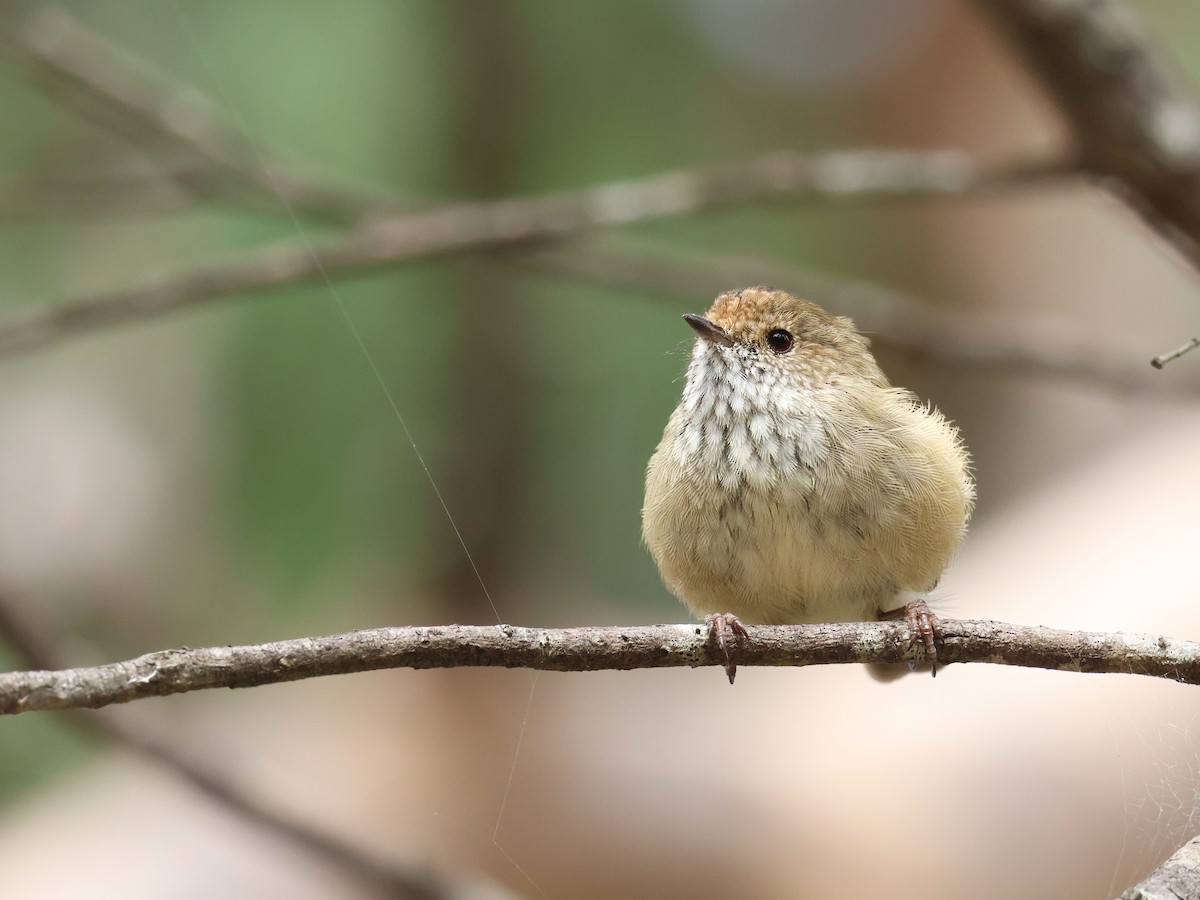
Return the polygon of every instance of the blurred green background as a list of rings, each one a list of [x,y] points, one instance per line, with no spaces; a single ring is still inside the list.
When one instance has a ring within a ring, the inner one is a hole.
[[[4,364],[0,373],[0,580],[17,601],[86,640],[98,661],[179,645],[238,644],[379,625],[466,622],[541,625],[682,621],[687,614],[664,590],[638,536],[642,472],[678,394],[689,336],[678,315],[704,309],[719,289],[693,298],[563,277],[498,252],[457,255],[195,309],[98,332]],[[974,10],[948,0],[722,3],[712,0],[554,4],[549,2],[157,2],[70,2],[58,7],[172,80],[207,95],[256,153],[337,186],[418,204],[547,192],[786,149],[809,152],[848,146],[960,147],[991,160],[1056,151],[1063,133]],[[175,145],[148,146],[104,113],[78,114],[64,86],[34,76],[15,50],[49,7],[10,2],[1,21],[10,48],[0,60],[0,311],[14,316],[34,304],[98,293],[207,263],[242,258],[273,241],[324,240],[340,227],[275,200],[221,190],[195,197],[179,183],[220,184],[222,173]],[[874,281],[919,298],[936,311],[996,313],[996,321],[1049,312],[1140,363],[1192,329],[1193,287],[1165,262],[1155,263],[1160,307],[1137,316],[1129,284],[1101,258],[1073,283],[1080,232],[1053,222],[1096,214],[1008,196],[978,200],[834,206],[758,205],[623,228],[621,239],[667,259],[763,258],[776,265]],[[979,522],[1119,430],[1122,402],[935,365],[880,338],[884,369],[960,422],[978,464]],[[78,767],[98,750],[46,715],[0,721],[0,801],[15,803]],[[1136,4],[1182,71],[1200,77],[1200,12],[1178,0]],[[156,708],[167,722],[220,701],[183,699]],[[1061,432],[1025,428],[1031,395]],[[1038,217],[1057,238],[1022,243],[1025,223]],[[1033,295],[1004,278],[1045,279]]]

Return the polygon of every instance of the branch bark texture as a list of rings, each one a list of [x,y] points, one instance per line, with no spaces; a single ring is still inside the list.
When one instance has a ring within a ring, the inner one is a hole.
[[[92,667],[53,671],[12,672],[0,675],[0,713],[11,714],[35,710],[100,707],[145,698],[213,688],[235,688],[389,668],[507,667],[554,671],[630,670],[643,668],[721,666],[726,661],[707,640],[706,627],[696,624],[625,627],[588,627],[564,629],[461,625],[383,628],[255,645],[157,651],[131,660]],[[1068,631],[984,621],[943,621],[946,635],[939,662],[982,662],[1080,672],[1141,674],[1200,685],[1200,644],[1155,636]],[[740,642],[733,657],[738,666],[796,666],[842,663],[903,663],[912,658],[905,624],[869,622],[787,626],[751,626],[751,640]]]
[[[1200,836],[1188,842],[1142,882],[1122,893],[1119,900],[1183,900],[1200,897]]]

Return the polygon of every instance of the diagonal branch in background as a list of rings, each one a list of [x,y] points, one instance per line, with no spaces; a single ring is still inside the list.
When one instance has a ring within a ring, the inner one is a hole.
[[[626,627],[586,627],[563,629],[460,625],[382,628],[248,646],[164,650],[131,660],[86,668],[0,674],[0,715],[50,709],[95,708],[139,699],[216,688],[235,688],[390,668],[506,667],[553,671],[590,671],[672,667],[725,666],[725,658],[708,640],[705,625],[688,624]],[[939,662],[981,662],[1079,672],[1139,674],[1200,685],[1200,644],[1157,636],[1069,631],[974,620],[943,620],[946,636],[939,654]],[[866,622],[750,627],[750,640],[739,643],[734,657],[738,666],[794,666],[845,663],[904,663],[910,658],[908,629],[903,623]]]
[[[201,303],[275,289],[284,285],[362,273],[415,260],[488,249],[511,248],[609,226],[625,225],[763,201],[801,202],[844,195],[860,200],[866,195],[900,198],[944,196],[1037,185],[1071,176],[1073,171],[1060,162],[1007,165],[994,168],[976,166],[961,154],[849,151],[810,158],[782,152],[743,162],[675,171],[659,175],[531,197],[446,205],[421,212],[374,218],[330,241],[299,239],[273,245],[240,262],[197,269],[146,285],[64,302],[0,323],[0,357],[13,355],[117,323],[139,320]]]
[[[471,892],[452,887],[433,872],[399,865],[375,857],[356,846],[284,814],[256,798],[225,777],[148,732],[127,717],[110,710],[108,714],[73,712],[63,719],[77,730],[87,735],[133,751],[159,764],[204,796],[249,823],[339,869],[356,882],[403,900],[460,900]],[[57,655],[50,645],[77,642],[70,633],[54,633],[53,642],[44,637],[56,629],[32,625],[8,596],[0,593],[0,633],[25,665],[45,669],[58,668]]]
[[[342,222],[353,221],[379,205],[378,201],[344,188],[333,188],[268,161],[240,130],[221,119],[215,104],[196,89],[173,83],[145,61],[137,58],[58,7],[43,5],[22,18],[7,12],[0,20],[0,52],[29,82],[86,119],[138,146],[166,145],[208,165],[212,172],[172,168],[168,171],[187,191],[206,196],[230,181],[247,190],[259,204],[278,208],[282,201],[299,212]]]
[[[1200,267],[1197,231],[1200,226],[1200,112],[1170,81],[1147,51],[1131,14],[1118,0],[977,0],[1009,34],[1071,122],[1079,162],[1062,166],[1098,176],[1195,265]],[[46,6],[10,23],[8,40],[0,40],[0,48],[37,86],[98,124],[143,145],[167,144],[213,166],[217,183],[232,182],[275,210],[283,199],[286,209],[351,224],[372,212],[393,211],[410,201],[396,197],[374,197],[303,176],[272,163],[242,130],[223,119],[216,104],[193,87],[178,84],[144,60],[136,58],[59,7]],[[828,198],[873,198],[876,189],[869,183],[841,183],[835,178]],[[180,169],[179,184],[202,198],[212,191],[210,180]],[[956,168],[966,164],[949,154],[945,180],[954,182]],[[1152,360],[1157,369],[1180,354],[1170,352]],[[541,251],[542,263],[553,266],[553,248]],[[1137,381],[1121,371],[1119,381]],[[1068,367],[1082,373],[1092,366]]]
[[[51,97],[148,149],[165,144],[213,167],[214,175],[259,195],[269,194],[273,209],[284,199],[286,208],[336,221],[355,222],[372,211],[393,211],[407,202],[395,197],[375,198],[287,171],[220,114],[217,105],[191,86],[182,85],[56,7],[41,7],[18,21],[10,15],[9,34],[0,49]],[[1115,2],[1050,4],[1044,0],[1023,0],[1014,4],[981,0],[1010,32],[1066,110],[1078,136],[1103,138],[1077,141],[1082,170],[1110,180],[1122,172],[1160,172],[1152,161],[1161,157],[1179,175],[1195,165],[1186,137],[1200,130],[1194,109],[1173,89],[1143,48],[1126,10]],[[982,178],[967,157],[951,152],[916,153],[859,151],[827,154],[810,159],[809,200],[862,199],[969,191],[1001,179]],[[1091,379],[1124,390],[1144,381],[1124,369],[1114,370],[1087,352],[1065,353],[1056,347],[974,346],[912,340],[910,326],[898,343],[918,346],[929,355],[1002,371],[1044,371]],[[161,309],[153,298],[109,295],[112,305],[83,310],[80,304],[14,321],[11,332],[0,325],[0,354],[43,346],[94,326],[135,319]],[[616,272],[611,251],[607,261],[587,261],[579,251],[560,243],[543,245],[535,253],[507,252],[504,257],[552,271]],[[225,292],[221,277],[192,279],[181,287],[180,306],[200,298],[209,287]],[[206,197],[212,187],[194,174],[180,184]],[[247,291],[268,287],[248,273]],[[1014,165],[1010,177],[1018,183],[1024,180],[1021,165]],[[1125,178],[1123,182],[1161,182],[1161,177]],[[1179,201],[1178,191],[1166,190],[1164,200]],[[1156,368],[1176,355],[1156,356]],[[736,283],[762,282],[761,273]],[[1075,164],[1062,162],[1060,174],[1067,174]],[[637,268],[637,260],[625,259],[626,269]],[[1136,195],[1125,197],[1145,212]],[[891,315],[889,324],[911,320]],[[921,332],[945,332],[936,325]],[[957,329],[958,340],[970,332]]]
[[[76,721],[78,729],[137,753],[166,769],[221,808],[268,834],[339,870],[352,880],[398,900],[462,900],[474,894],[468,889],[454,887],[434,871],[415,865],[402,865],[377,857],[356,844],[320,830],[299,818],[287,815],[213,769],[186,756],[179,749],[122,719],[81,714]]]
[[[15,27],[0,49],[36,86],[99,125],[142,145],[157,143],[172,146],[212,165],[219,176],[265,193],[300,212],[351,224],[411,204],[411,198],[363,193],[308,178],[266,160],[271,157],[219,114],[217,104],[194,87],[178,84],[144,60],[134,57],[57,6],[38,9]],[[691,182],[687,170],[667,176],[702,195],[674,210],[674,214],[697,212],[711,204],[704,196],[721,192],[716,182],[722,177],[729,182],[730,202],[747,202],[772,191],[772,184],[753,185],[756,180],[775,181],[774,189],[812,199],[869,201],[881,198],[957,194],[1039,177],[1066,174],[1076,167],[1069,161],[1039,161],[984,168],[959,151],[835,151],[810,157],[782,154],[697,171],[697,182]],[[654,182],[652,178],[612,186],[641,194]],[[615,192],[610,199],[623,207],[639,198],[621,198]],[[633,212],[631,221],[649,216]],[[595,224],[621,224],[625,219]]]
[[[1200,270],[1200,110],[1193,98],[1178,89],[1150,51],[1132,9],[1119,0],[975,0],[999,26],[1070,125],[1080,167],[1111,189],[1195,269]],[[1175,356],[1165,354],[1155,359],[1165,362]]]
[[[694,304],[734,286],[761,283],[785,288],[800,296],[819,298],[821,304],[837,314],[850,316],[875,345],[894,348],[910,355],[981,373],[1020,377],[1040,376],[1075,381],[1120,394],[1152,388],[1160,397],[1172,392],[1187,397],[1196,396],[1196,382],[1163,380],[1139,365],[1123,365],[1120,351],[1080,343],[1077,322],[1032,316],[994,321],[953,308],[939,308],[894,289],[863,280],[785,265],[775,260],[668,250],[608,236],[597,239],[580,239],[505,255],[505,262],[529,269],[535,276],[564,278],[573,283],[591,282],[608,289],[625,290],[641,295],[651,293]]]
[[[1037,346],[981,337],[971,321],[944,322],[917,303],[871,285],[801,272],[761,260],[727,260],[709,255],[684,263],[664,253],[587,245],[569,241],[541,242],[533,249],[510,249],[498,258],[536,272],[634,290],[705,298],[734,284],[769,283],[785,285],[834,307],[853,312],[862,326],[886,336],[886,340],[926,356],[1001,372],[1043,373],[1095,381],[1121,391],[1145,383],[1144,378],[1106,362],[1107,355],[1083,350],[1071,353],[1043,338],[1054,329],[1026,328],[1026,335],[1038,334]],[[122,123],[131,119],[139,124],[135,137],[145,149],[166,145],[190,152],[197,163],[218,165],[221,177],[258,191],[267,185],[294,209],[334,220],[351,220],[370,207],[362,195],[292,175],[264,162],[277,154],[250,147],[246,135],[220,115],[217,105],[192,87],[178,84],[145,61],[134,57],[57,7],[39,9],[23,20],[7,50],[25,70],[44,71],[38,82],[51,98],[94,110],[93,119],[110,130],[124,133]],[[898,186],[893,173],[924,172],[929,190],[970,189],[978,180],[970,161],[953,152],[883,154],[859,151],[828,154],[810,159],[812,198],[871,199],[889,195]],[[18,332],[16,344],[29,337],[72,333],[66,322],[74,313],[64,308],[62,330],[42,329],[32,322]],[[180,128],[181,97],[203,112],[186,128]],[[375,199],[376,212],[394,211],[407,202],[394,196]]]
[[[10,20],[0,50],[36,87],[107,130],[120,134],[142,147],[166,144],[210,164],[219,176],[283,201],[297,211],[352,224],[371,214],[385,214],[411,204],[413,199],[373,191],[370,195],[303,176],[268,161],[274,157],[221,115],[217,104],[193,86],[178,84],[146,60],[136,57],[56,6],[41,7],[21,20]],[[870,201],[881,197],[953,194],[995,186],[1006,181],[1020,182],[1050,168],[1052,176],[1078,169],[1071,161],[1040,161],[982,168],[964,153],[936,151],[844,151],[805,157],[783,154],[782,190],[794,193],[803,187],[811,199]],[[758,162],[709,168],[714,173],[723,167],[733,183],[753,178]],[[703,207],[694,205],[676,212],[696,212]],[[636,180],[628,186],[639,191]]]

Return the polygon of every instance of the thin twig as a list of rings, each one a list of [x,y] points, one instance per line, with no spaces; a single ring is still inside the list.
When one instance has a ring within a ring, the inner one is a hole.
[[[413,866],[400,866],[374,856],[357,846],[288,816],[251,795],[247,790],[136,724],[120,709],[102,713],[76,711],[64,716],[64,721],[88,736],[131,750],[154,761],[218,805],[236,814],[248,823],[291,844],[340,869],[355,880],[383,892],[385,896],[415,900],[454,900],[465,895],[429,871]],[[57,646],[77,642],[70,633],[54,635],[53,643],[45,635],[54,629],[33,626],[27,614],[19,613],[10,597],[0,594],[0,633],[25,666],[51,670],[59,668]]]
[[[0,715],[37,710],[98,707],[150,697],[223,687],[234,688],[389,668],[507,667],[555,671],[588,671],[690,666],[725,665],[724,657],[708,643],[705,627],[693,624],[628,627],[589,627],[562,629],[460,625],[382,628],[248,646],[163,650],[122,662],[70,670],[14,672],[0,675]],[[943,621],[946,638],[938,657],[941,662],[983,662],[1080,672],[1141,674],[1200,684],[1200,644],[1147,635],[1066,631],[985,621]],[[736,648],[737,665],[793,666],[844,663],[901,663],[909,659],[909,633],[904,623],[869,623],[750,627],[751,639]]]
[[[1151,364],[1154,368],[1161,369],[1168,363],[1186,354],[1200,345],[1200,337],[1193,337],[1189,341],[1177,348],[1167,353],[1155,357],[1151,360]]]
[[[1195,397],[1196,385],[1162,380],[1132,361],[1123,366],[1119,350],[1083,345],[1077,338],[1078,323],[1024,317],[1017,323],[984,323],[979,315],[948,308],[939,309],[897,290],[861,279],[798,268],[769,259],[663,249],[607,237],[595,240],[580,239],[505,255],[504,260],[540,276],[560,277],[575,282],[593,282],[606,288],[660,296],[696,304],[734,286],[769,284],[815,300],[837,314],[850,316],[873,343],[975,372],[1022,377],[1046,377],[1076,381],[1118,393],[1153,389],[1159,396],[1168,391]]]

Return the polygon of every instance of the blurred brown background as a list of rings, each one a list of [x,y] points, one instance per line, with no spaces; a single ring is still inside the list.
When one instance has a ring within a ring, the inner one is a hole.
[[[622,272],[584,280],[482,252],[454,255],[100,331],[0,365],[0,580],[16,605],[53,625],[70,664],[116,659],[167,646],[245,643],[388,624],[502,621],[544,626],[684,621],[638,541],[642,473],[678,393],[689,333],[679,318],[733,285],[714,278],[705,293],[633,288]],[[430,869],[485,896],[606,897],[1113,897],[1200,830],[1200,696],[1195,688],[1131,678],[967,666],[880,686],[855,667],[743,671],[732,691],[718,670],[539,675],[505,671],[391,672],[138,703],[139,720],[271,806],[383,858]],[[166,77],[206,94],[257,151],[330,183],[419,202],[535,194],[784,149],[809,152],[845,147],[960,148],[987,162],[1056,153],[1065,133],[1025,73],[974,8],[949,0],[552,2],[129,2],[54,6]],[[753,205],[621,228],[621,246],[696,269],[688,289],[730,259],[765,272],[843,278],[886,286],[972,341],[1064,354],[1133,380],[947,361],[955,348],[875,338],[884,370],[958,421],[975,458],[980,498],[970,540],[934,599],[951,616],[1192,637],[1200,628],[1196,581],[1200,362],[1189,356],[1156,374],[1145,362],[1196,332],[1198,283],[1111,198],[1076,184],[930,201]],[[40,3],[9,3],[0,68],[0,300],[14,316],[29,304],[96,293],[210,261],[245,257],[275,239],[323,239],[338,227],[266,195],[252,205],[219,189],[223,174],[176,147],[154,147],[104,110],[80,116],[63,85],[35,77],[15,47],[62,21]],[[33,714],[0,720],[0,895],[7,897],[373,897],[360,881],[202,800],[157,766],[82,736],[54,716]],[[1134,4],[1182,79],[1200,80],[1200,10],[1181,0]],[[393,396],[490,594],[490,605],[378,379]],[[871,327],[879,312],[851,288],[817,300]]]

